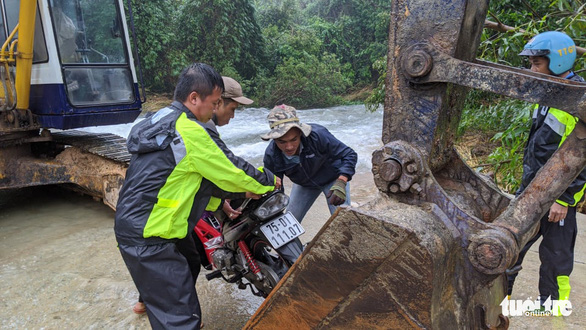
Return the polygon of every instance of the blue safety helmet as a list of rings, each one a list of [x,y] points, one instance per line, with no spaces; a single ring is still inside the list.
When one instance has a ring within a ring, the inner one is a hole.
[[[524,47],[523,51],[518,55],[529,56],[543,56],[549,58],[549,70],[556,75],[559,75],[572,69],[576,58],[576,47],[574,42],[569,36],[564,33],[555,31],[549,31],[537,35],[530,40]]]

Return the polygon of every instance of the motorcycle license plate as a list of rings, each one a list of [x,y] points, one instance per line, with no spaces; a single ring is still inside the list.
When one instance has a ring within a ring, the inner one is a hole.
[[[305,232],[303,228],[294,216],[289,212],[261,225],[260,229],[267,238],[274,248],[278,248],[296,238]]]

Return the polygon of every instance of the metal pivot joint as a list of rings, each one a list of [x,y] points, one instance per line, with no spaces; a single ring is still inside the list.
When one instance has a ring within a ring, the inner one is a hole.
[[[468,248],[469,258],[474,267],[485,274],[493,275],[503,273],[510,265],[510,263],[516,259],[515,257],[518,253],[518,246],[513,236],[510,232],[504,230],[486,229],[475,235],[471,236]]]
[[[394,141],[377,150],[373,154],[373,167],[372,169],[376,184],[379,190],[385,193],[400,193],[410,191],[411,193],[418,194],[422,193],[423,189],[420,184],[424,171],[424,167],[418,151],[413,147],[407,143],[400,141]]]
[[[406,74],[412,78],[416,78],[426,76],[431,70],[433,66],[433,60],[430,54],[423,50],[415,49],[402,58],[402,66]]]

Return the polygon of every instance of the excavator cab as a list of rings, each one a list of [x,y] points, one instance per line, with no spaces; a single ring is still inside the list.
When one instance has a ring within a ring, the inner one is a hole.
[[[107,125],[132,122],[141,112],[141,101],[129,43],[126,24],[122,14],[124,9],[121,2],[116,0],[102,1],[72,0],[49,0],[38,2],[34,27],[33,58],[30,85],[30,111],[35,115],[40,127],[47,128],[68,129],[81,127]],[[0,33],[0,41],[4,44],[14,30],[16,26],[31,23],[18,21],[20,1],[3,0],[2,25],[3,29]],[[3,80],[7,88],[11,88],[11,78],[6,76]],[[18,31],[12,40],[18,40]],[[6,102],[7,107],[11,106],[10,102]]]

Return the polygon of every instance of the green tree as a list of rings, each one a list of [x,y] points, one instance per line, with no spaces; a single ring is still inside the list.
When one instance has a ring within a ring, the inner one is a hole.
[[[283,31],[295,24],[302,24],[299,3],[295,0],[255,0],[254,5],[257,11],[257,19],[258,23],[261,28],[276,27],[279,31]]]
[[[340,72],[340,63],[333,54],[325,54],[320,58],[313,54],[305,53],[298,57],[289,57],[276,67],[274,76],[261,79],[257,93],[260,104],[270,107],[283,103],[290,104],[300,109],[311,107],[325,107],[341,103],[340,93],[344,92],[349,82]]]
[[[134,17],[138,51],[144,71],[143,79],[146,87],[155,92],[168,92],[172,91],[175,84],[175,80],[177,72],[182,64],[176,60],[181,57],[181,49],[176,49],[172,46],[175,32],[171,23],[170,25],[170,18],[175,16],[176,7],[177,1],[159,0],[144,1],[136,0],[131,0]]]
[[[319,31],[326,51],[337,55],[343,65],[348,64],[350,69],[347,76],[352,78],[354,84],[367,84],[376,83],[379,77],[379,72],[372,65],[386,55],[390,15],[391,1],[385,0],[319,0],[309,3],[304,12],[309,21],[309,25]]]
[[[185,64],[196,61],[209,63],[220,72],[229,71],[238,73],[240,77],[235,78],[253,79],[257,74],[265,58],[265,44],[260,28],[255,19],[255,11],[249,0],[210,0],[208,1],[184,1],[179,10],[177,17],[176,47],[183,49],[182,60]]]
[[[584,31],[586,31],[585,7],[586,2],[579,0],[574,1],[560,0],[547,2],[535,0],[490,1],[489,19],[517,28],[505,33],[484,29],[481,44],[478,51],[479,58],[512,66],[528,66],[526,58],[518,55],[531,37],[542,32],[555,30],[564,32],[574,39],[577,45],[586,43]],[[468,98],[461,125],[461,131],[470,128],[495,131],[493,139],[502,145],[490,154],[489,159],[493,165],[486,169],[493,171],[498,184],[506,191],[514,192],[519,188],[522,170],[523,147],[526,143],[530,121],[530,105],[524,102],[509,100],[477,91],[473,91]],[[576,60],[575,70],[582,70],[586,63],[586,57],[582,56]],[[489,113],[497,113],[502,115],[491,117]],[[488,117],[485,108],[489,108]],[[509,119],[502,122],[502,118]]]

